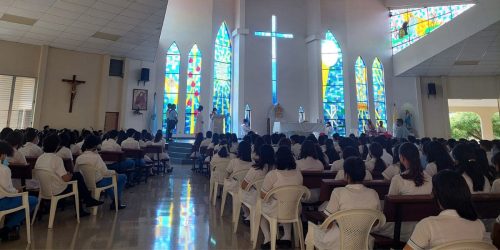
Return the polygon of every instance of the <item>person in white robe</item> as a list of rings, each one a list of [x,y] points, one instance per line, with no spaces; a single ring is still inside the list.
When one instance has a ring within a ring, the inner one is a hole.
[[[220,134],[224,133],[223,129],[225,117],[226,116],[222,114],[218,114],[218,112],[216,108],[215,107],[210,115],[210,116],[212,127],[211,125],[212,131],[213,133],[217,133]]]
[[[200,105],[197,110],[197,113],[195,127],[195,134],[202,133],[204,133],[203,129],[204,125],[203,106]]]

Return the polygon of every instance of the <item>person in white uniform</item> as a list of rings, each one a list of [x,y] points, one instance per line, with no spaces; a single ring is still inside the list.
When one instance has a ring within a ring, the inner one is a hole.
[[[18,151],[26,157],[30,157],[37,158],[41,155],[43,154],[43,150],[38,146],[39,140],[38,131],[32,128],[28,128],[25,135],[26,143]]]
[[[371,157],[370,161],[365,161],[365,165],[367,170],[371,173],[375,180],[376,179],[383,179],[383,175],[381,174],[386,170],[387,166],[384,160],[382,160],[383,150],[382,146],[378,143],[375,142],[369,145],[369,153]]]
[[[394,146],[393,150],[393,154],[394,156],[392,164],[391,164],[382,172],[382,176],[383,176],[385,180],[392,180],[393,177],[400,174],[405,171],[404,166],[400,163],[399,154],[399,150],[400,144],[398,144]]]
[[[73,157],[72,153],[70,149],[70,136],[65,133],[63,133],[59,135],[60,142],[60,147],[56,154],[56,155],[60,157],[64,160],[65,159],[69,159],[72,161],[73,161]]]
[[[459,173],[454,172],[450,170],[443,170],[436,175],[433,179],[433,194],[442,212],[437,216],[430,216],[420,221],[416,226],[404,249],[407,250],[420,250],[433,248],[440,245],[455,241],[468,240],[475,240],[480,241],[485,239],[485,226],[478,217],[471,199],[471,194],[467,185]]]
[[[259,160],[250,168],[241,184],[240,194],[245,202],[255,207],[257,200],[258,194],[259,196],[258,190],[253,187],[248,191],[244,191],[250,183],[252,183],[258,180],[263,180],[269,170],[274,168],[274,163],[275,159],[274,149],[269,145],[264,145],[259,148]],[[249,220],[249,209],[243,205],[242,208],[244,214],[245,220]]]
[[[324,168],[323,164],[319,159],[318,153],[315,147],[315,145],[313,141],[307,140],[302,144],[299,160],[296,161],[297,169],[301,171],[307,170],[308,171],[320,171],[324,170]]]
[[[21,132],[17,131],[13,131],[15,132],[10,133],[5,140],[12,148],[13,149],[13,153],[11,157],[9,157],[9,162],[13,164],[18,164],[27,165],[27,162],[25,157],[22,153],[18,151],[19,146],[21,145],[23,140],[23,136]]]
[[[284,186],[297,185],[302,185],[303,179],[301,172],[297,170],[295,160],[290,149],[286,147],[280,147],[276,153],[275,158],[275,165],[276,169],[272,170],[266,174],[262,185],[260,197],[263,199],[272,189]],[[268,201],[262,203],[261,212],[272,216],[276,215],[278,207],[277,200],[271,197]],[[261,246],[262,249],[270,249],[270,230],[268,221],[262,218],[261,217],[260,228],[262,230],[264,237],[264,242]],[[284,245],[291,246],[291,225],[288,224],[283,225],[284,231],[284,235],[277,243],[277,245]]]
[[[435,175],[439,172],[445,169],[450,169],[454,167],[454,163],[451,157],[447,151],[445,146],[440,143],[436,141],[432,141],[427,144],[426,149],[427,164],[424,171],[431,177]]]
[[[493,156],[492,161],[495,166],[497,174],[497,176],[500,176],[500,152]],[[500,193],[500,178],[497,178],[497,179],[493,181],[492,186],[491,192],[494,193]]]
[[[210,168],[211,172],[210,181],[212,183],[216,182],[220,183],[224,183],[224,182],[226,178],[227,174],[226,170],[228,165],[231,160],[228,151],[226,147],[224,147],[220,149],[218,153],[213,156],[210,162]]]
[[[362,159],[358,157],[351,157],[346,159],[344,163],[345,179],[348,184],[345,187],[335,188],[331,194],[331,196],[327,206],[323,212],[325,217],[327,217],[339,211],[354,209],[362,209],[381,210],[381,207],[378,194],[375,190],[365,187],[362,183],[366,175],[365,165]],[[310,223],[313,230],[308,232],[305,241],[313,244],[320,249],[339,249],[339,242],[340,232],[338,227],[334,224],[328,229],[324,230],[319,228],[319,226]]]
[[[218,111],[215,107],[210,115],[211,123],[211,130],[215,133],[221,134],[224,133],[223,130],[223,123],[224,125],[225,115],[223,114],[218,114]]]
[[[355,148],[350,146],[346,146],[348,147],[343,148],[342,153],[342,159],[340,159],[338,160],[333,162],[331,168],[332,171],[338,171],[343,170],[344,160],[345,159],[349,158],[354,156],[359,157],[359,151]]]
[[[491,188],[490,182],[484,174],[483,169],[485,169],[479,162],[472,146],[467,144],[459,144],[452,150],[453,157],[457,163],[456,168],[462,175],[466,182],[469,187],[472,194],[479,193],[486,193],[490,192]]]
[[[228,177],[233,173],[244,170],[248,170],[252,167],[253,163],[251,156],[251,146],[249,142],[242,141],[238,147],[238,158],[231,160],[226,169],[226,178],[224,182],[224,188],[233,192],[236,193],[239,191],[240,182],[237,180]]]
[[[195,127],[195,134],[199,133],[203,133],[204,123],[203,109],[204,109],[202,105],[200,105],[197,110],[196,120]]]

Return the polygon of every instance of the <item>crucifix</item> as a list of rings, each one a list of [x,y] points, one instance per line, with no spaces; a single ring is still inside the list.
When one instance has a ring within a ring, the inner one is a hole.
[[[271,64],[272,68],[271,74],[272,72],[272,94],[273,104],[276,105],[278,104],[277,91],[277,63],[276,48],[277,38],[290,39],[294,38],[293,34],[288,34],[280,33],[276,32],[276,17],[274,14],[272,17],[272,27],[271,32],[255,32],[254,36],[267,37],[271,37],[272,44],[271,48],[272,50]]]
[[[74,99],[77,93],[77,88],[76,90],[77,85],[84,84],[85,82],[86,81],[82,81],[76,80],[76,74],[75,76],[74,74],[72,79],[62,79],[62,81],[71,85],[71,97],[70,102],[69,113],[72,113],[72,111]]]

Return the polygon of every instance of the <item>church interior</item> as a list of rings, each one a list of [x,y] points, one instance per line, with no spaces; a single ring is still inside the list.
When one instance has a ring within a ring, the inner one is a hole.
[[[406,249],[500,249],[500,0],[33,0],[0,0],[0,249]]]

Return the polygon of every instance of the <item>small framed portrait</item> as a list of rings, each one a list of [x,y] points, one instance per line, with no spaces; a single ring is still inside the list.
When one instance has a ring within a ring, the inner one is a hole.
[[[134,89],[133,92],[132,106],[132,110],[147,110],[148,98],[148,90],[144,89]]]

